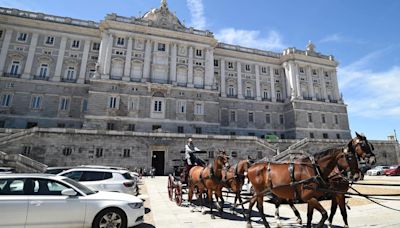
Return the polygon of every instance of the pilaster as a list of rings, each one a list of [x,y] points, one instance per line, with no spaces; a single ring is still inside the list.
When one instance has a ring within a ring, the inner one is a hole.
[[[27,79],[29,79],[31,75],[31,72],[34,58],[36,50],[39,35],[38,33],[34,33],[32,36],[27,59],[25,65],[24,74],[23,72],[22,78]]]
[[[111,59],[112,55],[113,43],[113,35],[109,33],[108,38],[107,46],[106,50],[104,62],[104,66],[103,69],[104,69],[102,73],[101,79],[109,79],[110,77]]]
[[[322,97],[323,101],[327,101],[327,95],[326,84],[323,72],[323,68],[319,68],[318,71],[318,75],[320,79],[321,83]]]
[[[61,74],[63,63],[65,52],[67,40],[67,37],[62,37],[60,45],[59,53],[58,56],[56,66],[54,77],[53,76],[52,81],[54,81],[59,82],[61,78]]]
[[[308,86],[308,94],[309,92],[308,96],[313,100],[315,100],[314,91],[313,81],[312,72],[311,72],[312,70],[310,65],[308,65],[306,69],[307,78]]]
[[[261,99],[261,93],[260,89],[261,91],[260,85],[261,87],[260,78],[259,69],[259,65],[256,64],[255,67],[256,83],[256,100],[260,101]]]
[[[225,59],[221,58],[220,66],[221,68],[221,75],[220,79],[221,79],[220,85],[220,89],[221,97],[226,97],[226,87],[225,70]]]
[[[2,75],[4,72],[5,63],[9,47],[10,41],[11,41],[11,37],[13,32],[11,29],[7,29],[5,35],[2,45],[2,46],[0,54],[0,74]]]
[[[176,77],[177,77],[176,73],[177,55],[177,45],[178,44],[175,43],[171,44],[171,49],[170,68],[170,72],[169,81],[174,85],[176,85]]]
[[[191,87],[192,88],[194,87],[193,82],[194,84],[193,79],[193,48],[191,45],[189,48],[189,52],[188,69],[188,83],[187,87]]]
[[[273,69],[272,67],[269,67],[270,71],[270,78],[271,94],[271,100],[272,102],[276,102],[276,98],[275,85],[275,81]]]
[[[212,86],[214,71],[214,58],[213,51],[211,48],[207,48],[206,50],[205,61],[205,89],[206,89],[210,90]]]
[[[83,84],[85,81],[86,72],[87,66],[88,58],[91,42],[90,40],[85,40],[84,48],[83,53],[81,64],[81,66],[79,76],[77,82],[78,83]]]
[[[133,42],[132,37],[129,37],[128,40],[126,56],[124,70],[124,74],[122,78],[123,81],[130,81],[131,62],[132,56],[132,46]]]
[[[146,42],[145,53],[144,61],[143,72],[142,82],[146,82],[149,81],[150,77],[151,58],[152,52],[152,42],[151,40],[147,40]]]
[[[242,88],[243,88],[242,85],[242,79],[241,75],[242,76],[241,68],[241,64],[238,60],[237,65],[237,75],[238,91],[238,97],[239,99],[243,99]]]

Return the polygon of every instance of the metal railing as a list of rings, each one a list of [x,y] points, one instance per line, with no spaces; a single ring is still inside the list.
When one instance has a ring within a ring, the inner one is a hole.
[[[71,79],[65,78],[61,78],[61,82],[74,83],[78,82],[77,81],[77,79]]]
[[[33,78],[35,80],[41,80],[48,81],[49,79],[49,77],[47,76],[38,75],[34,75]]]
[[[7,73],[3,73],[3,77],[18,78],[22,77],[21,76],[21,74]]]

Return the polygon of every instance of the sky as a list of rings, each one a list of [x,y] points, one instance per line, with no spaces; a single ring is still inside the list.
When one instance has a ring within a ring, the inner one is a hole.
[[[334,55],[339,64],[338,70],[339,86],[348,109],[350,126],[353,136],[355,131],[364,133],[369,139],[383,139],[397,131],[400,139],[400,46],[400,1],[394,0],[379,1],[371,0],[277,0],[273,1],[267,0],[235,1],[229,0],[168,0],[169,9],[176,12],[177,16],[186,26],[211,31],[219,41],[239,45],[277,52],[282,52],[283,48],[294,47],[304,50],[307,43],[310,39],[316,46],[317,51],[327,55]],[[160,0],[16,0],[0,0],[0,6],[89,20],[100,21],[109,13],[116,13],[123,16],[139,16],[160,5]]]

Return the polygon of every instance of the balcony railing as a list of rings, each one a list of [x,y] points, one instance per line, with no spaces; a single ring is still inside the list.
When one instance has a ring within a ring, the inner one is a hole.
[[[76,83],[77,79],[72,78],[74,79],[65,78],[61,78],[61,82],[74,83]]]
[[[227,97],[230,98],[237,98],[237,95],[229,94],[227,94]]]
[[[110,79],[113,80],[122,80],[122,77],[116,76],[110,76]]]
[[[7,73],[3,73],[3,77],[19,78],[21,77],[21,74]]]
[[[330,103],[338,103],[338,100],[329,100]]]
[[[325,98],[317,98],[317,101],[325,102]]]
[[[286,101],[283,99],[276,99],[276,102],[283,103]]]
[[[245,96],[245,99],[248,100],[254,100],[256,98],[253,96]]]
[[[306,100],[312,100],[314,98],[311,97],[303,96],[303,99]]]
[[[262,101],[272,101],[272,99],[270,98],[262,98]]]
[[[49,77],[47,76],[38,75],[34,75],[33,78],[35,80],[41,80],[48,81],[49,79]]]

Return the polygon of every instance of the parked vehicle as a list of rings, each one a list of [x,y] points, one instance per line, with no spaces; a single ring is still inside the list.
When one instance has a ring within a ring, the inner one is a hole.
[[[14,173],[15,171],[15,169],[10,167],[0,167],[0,174],[5,174]]]
[[[59,175],[68,177],[74,180],[79,182],[84,185],[95,190],[102,191],[116,192],[120,192],[135,195],[139,194],[138,193],[137,181],[131,176],[129,170],[120,170],[100,168],[92,168],[82,167],[80,168],[73,168],[58,174]]]
[[[397,165],[389,167],[389,169],[386,169],[384,172],[386,176],[391,176],[400,175],[400,165]]]
[[[74,167],[48,167],[45,172],[45,173],[50,174],[58,174],[62,172],[70,169]]]
[[[96,192],[75,181],[63,176],[58,176],[46,174],[9,174],[0,176],[0,191],[1,211],[0,216],[1,226],[6,227],[61,227],[65,228],[78,227],[82,228],[101,227],[128,227],[137,225],[143,223],[144,209],[142,200],[134,196],[122,193],[104,192]]]
[[[384,174],[384,170],[389,169],[389,166],[377,166],[367,171],[367,175],[371,176],[375,176],[378,175],[376,176],[382,175]]]

